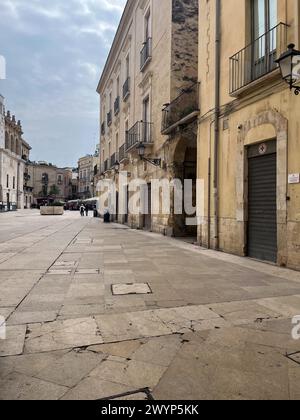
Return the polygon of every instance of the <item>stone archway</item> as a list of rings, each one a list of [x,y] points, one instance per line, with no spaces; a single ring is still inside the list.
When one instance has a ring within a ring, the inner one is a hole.
[[[196,191],[197,169],[197,139],[196,130],[193,130],[193,126],[181,131],[171,143],[169,155],[170,163],[169,167],[172,180],[173,179],[180,179],[184,188],[184,180],[187,179],[192,180],[193,186],[193,191],[192,204],[196,206]],[[192,215],[188,215],[184,212],[181,214],[174,214],[174,210],[170,219],[170,223],[172,227],[172,234],[176,237],[194,237],[196,241],[197,233],[197,226],[188,226],[186,222],[186,217],[192,217]]]
[[[245,254],[247,239],[248,201],[247,194],[248,188],[247,179],[248,175],[247,156],[247,146],[265,141],[277,139],[277,212],[278,250],[277,263],[282,266],[287,265],[287,185],[288,163],[287,157],[288,149],[288,120],[279,113],[273,110],[269,110],[259,114],[246,121],[239,132],[238,139],[236,165],[236,177],[237,221],[240,228],[240,234],[243,239],[244,249]]]

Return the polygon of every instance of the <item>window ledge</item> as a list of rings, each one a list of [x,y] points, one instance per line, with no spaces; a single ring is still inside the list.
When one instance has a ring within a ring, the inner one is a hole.
[[[146,68],[151,61],[152,60],[152,56],[149,56],[143,65],[140,70],[142,72],[144,72]]]

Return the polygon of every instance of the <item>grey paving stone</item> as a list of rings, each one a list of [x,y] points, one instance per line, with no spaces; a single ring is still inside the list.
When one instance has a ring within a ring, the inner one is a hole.
[[[21,325],[19,326],[6,326],[6,339],[0,339],[0,357],[18,355],[23,353],[24,343],[26,331],[26,326]]]
[[[29,325],[29,333],[28,333],[25,345],[25,351],[28,353],[34,353],[45,352],[70,348],[80,347],[103,343],[103,339],[96,323],[94,319],[90,317],[91,318],[72,319],[60,321],[56,321],[52,323],[38,325],[38,324]]]
[[[102,361],[105,356],[99,353],[95,353],[87,351],[72,351],[67,353],[60,358],[51,363],[44,369],[39,372],[36,377],[43,380],[51,382],[68,387],[73,387],[76,385],[96,367]]]
[[[47,382],[28,376],[14,372],[9,375],[5,378],[0,380],[0,400],[54,400],[58,399],[64,395],[69,389],[49,382]]]

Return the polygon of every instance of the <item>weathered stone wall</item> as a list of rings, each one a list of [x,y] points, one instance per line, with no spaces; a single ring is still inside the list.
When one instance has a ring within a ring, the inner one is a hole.
[[[0,149],[5,147],[5,126],[4,109],[4,99],[0,94]],[[1,180],[0,182],[1,184]]]
[[[172,0],[172,24],[171,59],[171,100],[175,99],[183,86],[191,85],[193,82],[197,82],[198,76],[198,0]]]
[[[249,18],[245,1],[226,0],[222,5],[221,20],[222,39],[221,44],[221,108],[223,116],[220,121],[219,160],[219,175],[218,179],[219,191],[219,248],[224,251],[244,256],[247,252],[248,195],[247,190],[247,161],[246,154],[247,146],[277,138],[277,195],[278,265],[300,269],[300,184],[288,185],[288,173],[300,173],[300,131],[299,122],[300,116],[299,99],[292,93],[281,80],[278,70],[264,79],[259,85],[249,85],[246,91],[236,99],[229,95],[229,58],[246,46],[249,42],[247,24]],[[204,225],[198,227],[198,239],[200,244],[206,246],[208,242],[208,211],[210,203],[211,224],[210,235],[212,248],[216,243],[216,232],[214,224],[213,165],[214,136],[213,129],[214,87],[215,80],[214,65],[214,55],[210,52],[214,49],[215,19],[215,1],[200,0],[200,9],[199,80],[201,84],[200,101],[201,114],[198,135],[198,178],[205,179],[205,210]],[[295,18],[295,9],[299,10],[299,1],[288,2],[278,0],[278,22],[285,22],[290,25],[288,32],[288,41],[298,44],[298,24]],[[208,197],[209,175],[209,158],[211,162],[211,188],[210,201]],[[230,24],[233,14],[239,23],[238,29]]]
[[[41,197],[41,193],[43,190],[43,185],[42,180],[43,174],[48,174],[48,195],[50,190],[53,185],[57,186],[60,192],[59,196],[56,198],[63,200],[69,198],[65,196],[66,191],[70,191],[66,187],[66,185],[70,179],[69,171],[45,164],[28,164],[28,170],[30,177],[30,184],[33,188],[33,194],[35,200]],[[63,180],[61,184],[58,183],[58,178],[59,174]]]

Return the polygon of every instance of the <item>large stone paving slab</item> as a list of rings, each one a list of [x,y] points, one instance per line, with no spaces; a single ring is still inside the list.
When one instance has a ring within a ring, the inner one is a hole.
[[[237,337],[238,328],[209,332],[209,339],[205,339],[201,342],[190,335],[188,340],[183,345],[166,373],[154,391],[154,397],[158,399],[163,397],[169,399],[194,399],[198,400],[213,399],[289,399],[290,379],[287,358],[276,349],[257,342],[248,342],[246,330],[243,336]]]
[[[44,381],[28,376],[14,372],[12,373],[2,380],[0,378],[0,400],[55,400],[61,398],[68,390],[68,388]]]
[[[56,321],[52,323],[37,325],[29,325],[29,330],[25,345],[25,353],[35,353],[79,347],[88,346],[94,344],[99,344],[103,343],[103,339],[101,335],[98,327],[94,319],[90,317],[91,318],[74,319],[62,321]]]
[[[23,353],[24,343],[26,331],[26,326],[6,326],[6,339],[2,340],[0,338],[0,357],[18,355]]]

